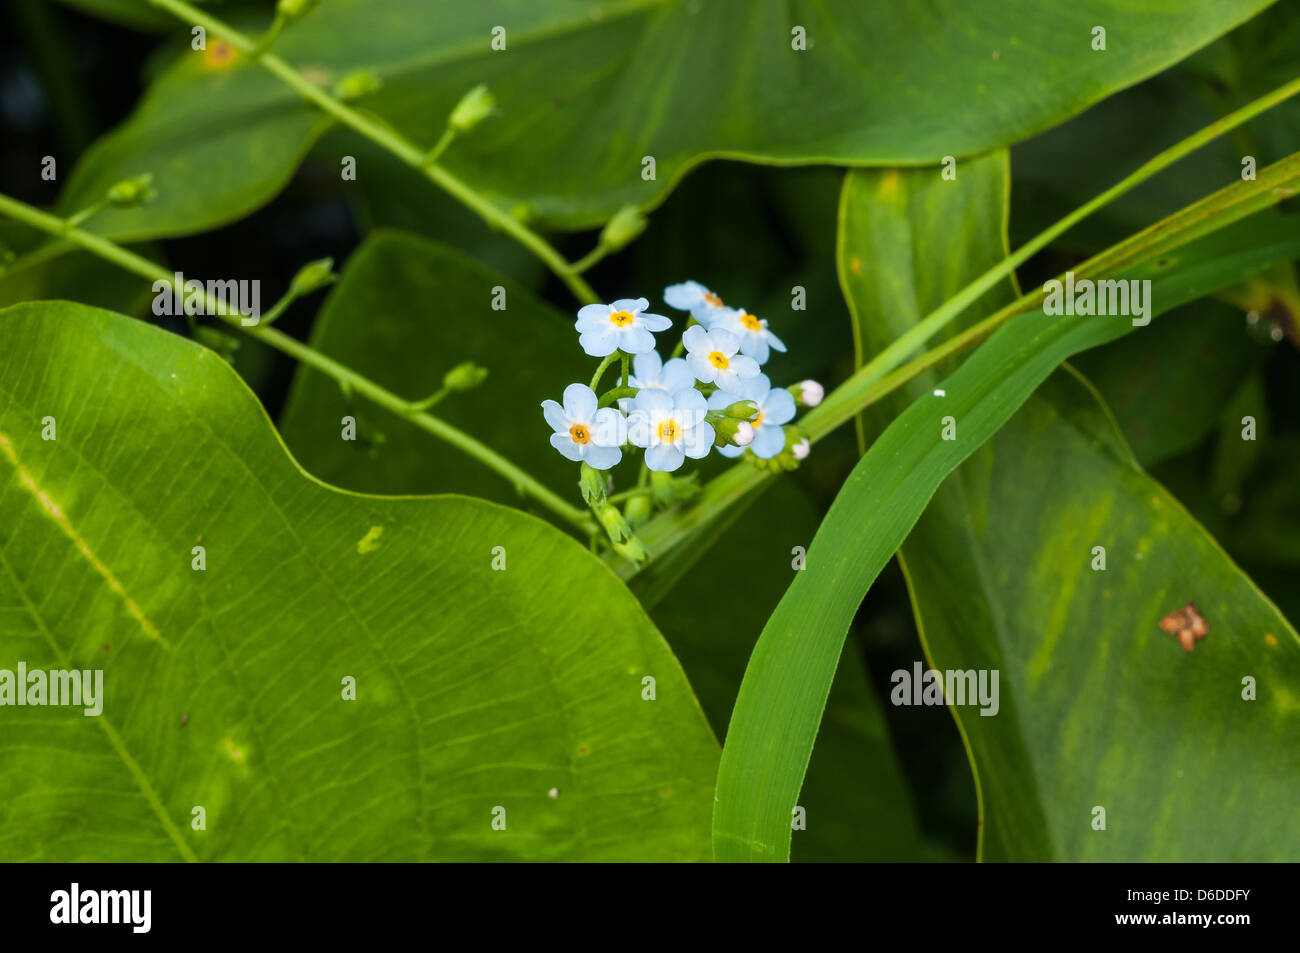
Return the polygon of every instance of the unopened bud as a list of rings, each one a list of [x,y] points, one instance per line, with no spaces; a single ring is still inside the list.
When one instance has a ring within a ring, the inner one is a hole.
[[[306,295],[334,282],[336,278],[332,271],[333,262],[332,258],[325,258],[310,262],[302,267],[295,275],[291,282],[290,293],[295,298]]]
[[[277,12],[289,19],[298,19],[306,15],[318,6],[319,0],[279,0],[277,7]]]
[[[821,403],[824,397],[824,389],[821,384],[813,380],[809,379],[793,385],[788,388],[800,406],[814,407]]]
[[[448,125],[458,133],[467,132],[495,110],[495,100],[485,84],[480,84],[464,95],[453,110],[448,120]]]
[[[741,400],[733,403],[727,406],[723,412],[726,417],[741,420],[752,420],[759,410],[758,405],[753,400]]]
[[[335,86],[335,96],[344,101],[352,101],[377,92],[382,86],[381,80],[373,72],[365,70],[350,73],[341,79]]]
[[[133,178],[117,182],[109,188],[106,194],[106,198],[110,205],[120,208],[128,208],[137,206],[152,200],[156,194],[151,187],[152,174],[146,173]]]
[[[638,565],[646,562],[649,558],[649,552],[641,541],[636,536],[630,536],[625,542],[612,542],[613,549],[621,555]]]
[[[609,250],[615,251],[624,247],[640,235],[647,227],[647,219],[640,209],[633,205],[628,205],[619,209],[604,227],[600,237],[600,244]]]
[[[794,444],[791,448],[791,452],[796,460],[801,461],[807,458],[810,453],[810,442],[805,438]]]
[[[457,365],[447,372],[443,380],[443,385],[447,388],[454,391],[468,391],[481,385],[488,375],[488,369],[472,362],[464,362]],[[585,462],[583,466],[584,470],[591,469]]]
[[[754,435],[754,428],[750,422],[729,417],[721,417],[712,423],[715,434],[714,446],[723,446],[728,445],[745,446],[752,442]]]
[[[596,508],[596,514],[598,519],[617,549],[619,543],[626,543],[632,536],[631,531],[621,512],[615,506],[605,503]]]
[[[583,499],[590,506],[602,506],[606,500],[606,482],[604,476],[584,461],[580,467],[580,488]],[[473,367],[473,365],[461,365],[461,367]]]
[[[624,509],[625,518],[630,527],[635,529],[647,522],[651,515],[653,510],[651,501],[647,495],[641,494],[629,499]]]

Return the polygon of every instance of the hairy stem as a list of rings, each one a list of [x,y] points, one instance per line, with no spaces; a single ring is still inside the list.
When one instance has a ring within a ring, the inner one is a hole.
[[[209,296],[205,300],[205,310],[248,335],[310,366],[372,402],[409,420],[421,429],[456,447],[485,465],[514,485],[518,492],[532,499],[585,533],[595,532],[595,526],[583,510],[570,504],[524,470],[469,435],[438,418],[418,410],[413,404],[354,371],[274,328],[260,325],[244,326],[239,313],[229,313],[221,302]],[[0,194],[0,213],[45,232],[65,239],[147,280],[174,283],[174,275],[155,263],[102,237],[68,225],[66,221]]]

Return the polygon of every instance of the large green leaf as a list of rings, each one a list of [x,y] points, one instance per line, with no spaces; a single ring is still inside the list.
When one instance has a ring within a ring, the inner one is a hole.
[[[1000,428],[1062,361],[1077,352],[1104,344],[1134,330],[1129,318],[1046,316],[1040,308],[1010,320],[943,382],[944,395],[928,394],[914,401],[876,440],[845,483],[808,550],[808,570],[797,576],[759,638],[741,687],[720,766],[714,820],[714,855],[721,859],[783,859],[789,852],[788,814],[797,797],[847,627],[861,599],[889,557],[900,546],[944,478]],[[1125,278],[1151,281],[1152,315],[1157,315],[1300,252],[1300,237],[1294,220],[1279,216],[1257,216],[1190,244],[1126,274]],[[942,439],[945,416],[957,422],[953,440]],[[1295,638],[1289,627],[1276,639]]]
[[[1140,470],[1095,391],[1080,378],[1063,371],[1053,376],[995,436],[943,483],[899,552],[930,663],[940,670],[994,669],[1000,671],[1000,711],[986,718],[977,707],[954,705],[981,786],[982,856],[987,859],[1207,860],[1285,858],[1300,846],[1300,825],[1257,823],[1296,781],[1296,773],[1283,770],[1297,726],[1300,646],[1288,624],[1176,501]],[[946,291],[929,286],[944,260],[968,268],[953,279],[963,285],[1004,252],[1007,177],[991,162],[969,169],[958,189],[923,173],[853,174],[845,187],[842,219],[844,260],[871,253],[878,269],[872,277],[843,268],[845,286],[866,353],[890,342],[943,300]],[[1166,318],[1090,356],[1101,369],[1116,346],[1142,344],[1166,358],[1177,334],[1205,335],[1197,313]],[[1157,625],[1161,617],[1194,599],[1211,623],[1211,637],[1189,659]],[[937,375],[927,372],[883,403],[896,411],[935,385]],[[906,233],[909,255],[890,258],[880,239],[883,220]],[[899,308],[882,299],[880,284],[910,290]],[[1258,680],[1260,702],[1241,701],[1242,675]],[[1193,405],[1212,425],[1215,416],[1197,394],[1169,401]],[[1107,811],[1107,831],[1091,828],[1096,805]],[[1097,545],[1107,553],[1105,571],[1094,569]],[[992,307],[1015,297],[1008,285]]]
[[[480,82],[491,86],[501,111],[445,154],[446,168],[507,209],[526,202],[543,222],[568,228],[596,224],[625,203],[654,204],[691,166],[714,156],[782,163],[912,164],[975,153],[1047,128],[1115,91],[1166,67],[1268,5],[1268,0],[1086,0],[1048,7],[1033,0],[940,0],[924,5],[833,0],[484,0],[431,7],[423,0],[332,0],[277,40],[275,53],[326,87],[353,69],[372,69],[386,85],[362,105],[417,143],[433,144],[458,97]],[[91,150],[70,184],[63,208],[82,207],[118,179],[152,170],[159,198],[147,208],[97,217],[94,227],[119,237],[188,232],[240,216],[275,193],[326,123],[298,94],[243,57],[211,64],[204,53],[187,53],[155,83],[134,117]],[[1093,28],[1108,30],[1106,50],[1093,50]],[[506,50],[491,48],[496,27],[505,29]],[[647,155],[657,160],[654,180],[641,176]],[[794,48],[801,27],[808,49]]]
[[[1286,860],[1300,851],[1300,818],[1279,808],[1300,781],[1294,750],[1300,727],[1300,638],[1277,610],[1178,502],[1140,470],[1094,391],[1077,378],[1058,375],[942,487],[902,550],[923,637],[935,668],[1000,670],[1000,712],[990,719],[971,706],[953,709],[969,742],[982,793],[982,858],[1006,860]],[[1209,635],[1189,654],[1157,625],[1165,615],[1194,600],[1208,623]],[[1093,830],[1094,808],[1105,808],[1106,830]],[[1105,571],[1095,570],[1098,545],[1106,551]],[[1259,700],[1243,700],[1247,675]]]
[[[718,749],[679,666],[643,611],[606,568],[576,543],[537,519],[485,502],[454,496],[417,499],[352,495],[315,482],[288,456],[254,397],[213,353],[124,317],[67,303],[14,306],[0,318],[0,667],[103,669],[105,701],[99,718],[66,708],[3,708],[0,851],[6,859],[91,860],[478,859],[707,858],[707,818]],[[190,828],[194,806],[206,807],[206,831]],[[206,571],[191,569],[195,545],[206,546]],[[356,701],[342,700],[342,680],[356,678]],[[506,831],[491,828],[496,806],[506,808]],[[56,440],[42,440],[44,417],[56,419]],[[494,547],[504,547],[505,571],[492,570]],[[642,700],[646,676],[656,679],[655,701]]]

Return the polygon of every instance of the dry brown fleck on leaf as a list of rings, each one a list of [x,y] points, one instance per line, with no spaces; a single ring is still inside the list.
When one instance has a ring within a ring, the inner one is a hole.
[[[1170,613],[1160,620],[1159,625],[1166,632],[1176,637],[1184,651],[1192,652],[1197,641],[1208,636],[1208,624],[1193,601]]]

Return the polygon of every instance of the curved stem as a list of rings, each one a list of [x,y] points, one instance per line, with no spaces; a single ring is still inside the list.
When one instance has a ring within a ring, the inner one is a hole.
[[[602,377],[606,370],[614,361],[618,359],[619,351],[616,351],[604,358],[595,372],[588,386],[591,390],[595,391]]]
[[[256,43],[244,34],[182,0],[147,0],[152,4],[221,37],[252,58],[309,101],[418,171],[479,215],[490,225],[501,230],[529,249],[555,273],[582,303],[596,303],[600,300],[590,286],[552,245],[514,216],[498,207],[444,168],[428,162],[428,150],[422,150],[403,136],[364,114],[344,104],[273,54],[258,50]]]
[[[274,328],[260,325],[244,326],[239,313],[227,313],[225,306],[214,298],[205,297],[205,312],[219,318],[248,335],[314,368],[345,387],[413,423],[421,429],[457,447],[506,479],[522,494],[534,500],[585,533],[595,532],[595,527],[584,510],[570,504],[521,468],[469,435],[436,417],[418,410],[416,406],[354,371]],[[50,234],[62,237],[120,267],[151,281],[174,282],[174,275],[155,263],[100,236],[67,225],[64,221],[0,193],[0,213]]]

